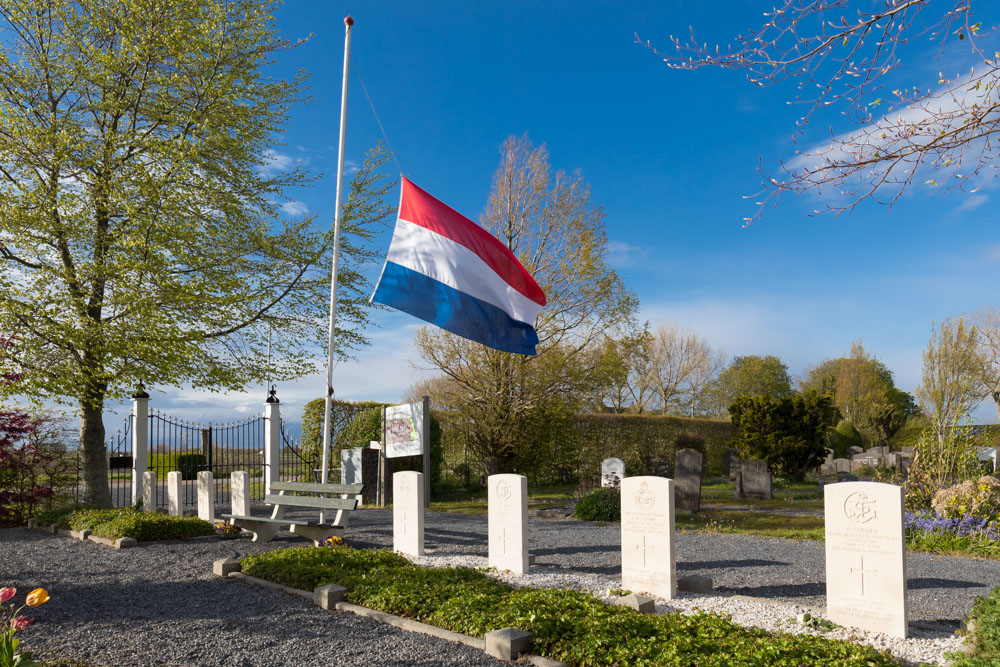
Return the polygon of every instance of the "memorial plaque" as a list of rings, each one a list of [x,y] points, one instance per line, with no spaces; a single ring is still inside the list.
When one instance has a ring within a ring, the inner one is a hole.
[[[393,474],[393,551],[421,557],[424,552],[424,491],[423,474],[415,471],[403,471]]]
[[[741,498],[773,499],[772,482],[772,475],[765,461],[758,459],[742,461],[736,480],[736,495]]]
[[[827,612],[830,620],[838,624],[904,638],[907,634],[906,570],[903,501],[903,490],[901,486],[872,482],[842,482],[824,486]]]
[[[607,458],[602,463],[602,475],[601,486],[607,488],[618,488],[622,479],[625,477],[625,466],[624,461],[618,458]]]
[[[674,530],[675,513],[674,500],[674,481],[663,477],[640,476],[626,478],[621,485],[621,502],[622,587],[635,592],[642,592],[668,599],[675,598],[677,589],[675,541]]]
[[[676,452],[676,466],[674,480],[676,487],[676,506],[678,510],[694,513],[700,510],[700,499],[703,465],[703,453],[693,449],[682,449]]]
[[[508,570],[517,574],[525,574],[528,569],[528,549],[526,535],[527,509],[527,486],[526,477],[514,474],[498,474],[488,477],[488,565],[499,570]]]

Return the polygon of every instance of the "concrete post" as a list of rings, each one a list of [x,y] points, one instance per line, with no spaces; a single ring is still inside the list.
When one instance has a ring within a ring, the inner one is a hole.
[[[131,505],[135,506],[138,501],[143,498],[143,475],[148,469],[148,408],[149,394],[145,392],[141,382],[133,399],[132,415],[134,420],[132,426],[132,490]]]
[[[171,516],[183,516],[183,500],[182,473],[178,471],[170,471],[167,476],[168,511]]]
[[[214,481],[212,471],[202,471],[198,473],[197,487],[198,495],[198,518],[209,522],[214,523],[215,519],[214,508]]]
[[[265,493],[271,494],[271,483],[279,481],[280,463],[281,435],[280,429],[281,423],[279,401],[276,396],[276,391],[273,386],[266,401],[265,414],[264,473]]]
[[[247,471],[236,471],[231,474],[230,492],[231,502],[231,514],[239,516],[250,516],[250,487],[249,476]]]
[[[143,494],[142,495],[142,510],[145,512],[155,512],[157,508],[156,505],[156,473],[148,470],[142,473]]]

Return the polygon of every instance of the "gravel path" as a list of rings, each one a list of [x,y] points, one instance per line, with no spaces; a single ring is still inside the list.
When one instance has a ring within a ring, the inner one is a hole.
[[[324,612],[295,597],[210,576],[211,563],[219,558],[309,543],[288,533],[263,546],[245,540],[156,543],[124,551],[22,529],[0,530],[0,585],[17,585],[23,592],[39,585],[50,589],[53,600],[37,610],[40,624],[24,634],[28,646],[103,665],[231,665],[320,664],[357,665],[502,665],[478,651],[438,639],[412,634],[355,615]],[[682,610],[693,605],[739,615],[770,615],[785,623],[795,613],[777,605],[756,605],[733,599],[738,594],[821,608],[825,605],[823,543],[736,535],[683,532],[678,537],[678,574],[704,574],[714,580],[716,593],[673,606]],[[527,585],[565,585],[575,579],[574,586],[600,592],[620,581],[620,526],[565,520],[529,519],[529,543],[537,561]],[[956,628],[976,597],[1000,586],[1000,562],[908,553],[909,619]],[[487,521],[485,516],[435,513],[426,515],[427,564],[485,564]],[[391,514],[385,510],[364,509],[355,513],[345,539],[356,548],[391,547]],[[912,649],[893,649],[898,656],[939,661],[944,650],[953,650],[959,642],[947,632],[924,632]],[[770,621],[761,627],[781,628]]]

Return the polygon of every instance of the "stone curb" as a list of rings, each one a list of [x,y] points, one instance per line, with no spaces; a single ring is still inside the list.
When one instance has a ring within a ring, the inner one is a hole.
[[[423,634],[466,645],[476,649],[485,651],[485,640],[473,637],[413,620],[346,602],[338,602],[335,606],[337,611],[352,613],[394,626],[407,631]],[[315,593],[285,586],[238,572],[228,573],[229,578],[307,599],[313,601]],[[521,655],[521,659],[539,667],[569,667],[564,663],[541,656],[529,654]]]
[[[133,538],[125,537],[113,540],[92,535],[90,528],[79,531],[70,529],[62,529],[56,524],[46,526],[38,525],[32,517],[26,523],[26,528],[64,537],[85,541],[90,541],[117,549],[138,547],[140,543]],[[142,543],[141,546],[165,542],[205,542],[249,538],[249,534],[230,535],[216,534],[186,538],[163,540]]]

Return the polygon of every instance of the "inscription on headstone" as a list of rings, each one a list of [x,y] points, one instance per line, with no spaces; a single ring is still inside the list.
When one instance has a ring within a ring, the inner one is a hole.
[[[606,458],[602,463],[602,475],[601,486],[607,488],[618,488],[622,479],[625,477],[625,466],[624,461],[618,458]]]
[[[488,477],[488,565],[499,570],[508,570],[517,574],[525,574],[528,569],[528,549],[526,537],[527,507],[527,486],[526,477],[514,474],[499,474]]]
[[[843,482],[824,486],[827,612],[829,619],[835,623],[906,638],[907,630],[905,539],[903,516],[903,490],[901,486],[872,482]]]
[[[700,510],[700,499],[703,465],[703,453],[693,449],[682,449],[676,452],[676,462],[674,479],[676,491],[676,506],[678,510],[695,513]]]
[[[424,551],[424,493],[423,474],[415,471],[402,471],[393,474],[393,545],[394,551],[422,557]]]
[[[622,587],[637,592],[643,592],[669,599],[675,598],[677,589],[674,527],[675,517],[674,480],[653,476],[627,477],[621,484],[621,502]]]

